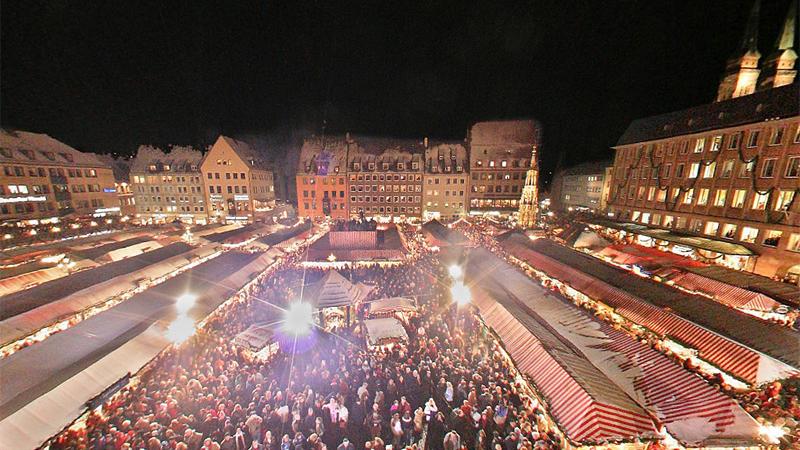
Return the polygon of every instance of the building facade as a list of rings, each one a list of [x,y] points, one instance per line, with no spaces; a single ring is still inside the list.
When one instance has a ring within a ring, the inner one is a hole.
[[[29,221],[57,221],[61,218],[96,217],[119,214],[120,208],[117,202],[112,169],[97,158],[95,154],[81,152],[46,135],[21,131],[0,130],[0,208],[0,222],[10,222],[24,224]]]
[[[469,169],[471,178],[469,199],[471,212],[510,212],[518,210],[520,200],[526,176],[535,147],[539,145],[540,126],[535,120],[510,120],[508,121],[497,121],[479,122],[471,127],[467,139],[469,150],[470,164]]]
[[[131,161],[127,159],[115,158],[110,155],[96,155],[102,162],[111,167],[115,181],[115,191],[120,208],[120,215],[129,219],[134,218],[136,213],[135,203],[135,199],[130,179],[130,165]]]
[[[298,205],[298,217],[319,218],[330,217],[336,219],[345,219],[349,217],[349,198],[347,184],[347,155],[351,140],[348,135],[342,138],[330,137],[331,138],[312,137],[305,140],[302,148],[297,170],[296,181]]]
[[[247,143],[224,136],[220,136],[202,160],[200,169],[205,186],[205,196],[209,219],[213,222],[251,222],[263,220],[274,211],[275,203],[273,173],[264,159]]]
[[[422,199],[423,209],[423,217],[426,221],[434,219],[441,220],[454,220],[468,215],[469,176],[468,171],[469,161],[466,149],[461,143],[444,143],[428,147],[427,137],[424,142],[425,150],[424,156],[423,193]]]
[[[348,188],[350,217],[355,218],[362,216],[384,221],[398,219],[422,217],[422,201],[424,162],[420,144],[416,142],[374,138],[356,138],[348,156],[348,173],[347,184]]]
[[[567,211],[571,208],[597,212],[605,210],[609,193],[613,166],[612,161],[599,161],[586,163],[559,171],[554,178],[552,184],[553,197],[551,197],[551,206],[553,210]]]
[[[800,202],[796,201],[800,187],[800,118],[798,114],[797,85],[789,85],[726,101],[633,122],[617,145],[609,210],[616,218],[742,244],[758,255],[753,264],[744,268],[766,276],[793,279],[800,277]]]
[[[796,18],[796,2],[792,2],[775,48],[761,71],[756,64],[739,64],[740,70],[729,63],[719,89],[717,102],[663,115],[637,120],[630,125],[617,144],[609,202],[609,214],[619,219],[740,244],[756,255],[740,265],[735,258],[722,255],[719,260],[727,265],[795,283],[800,282],[800,202],[796,200],[800,192],[800,86],[795,78]],[[736,54],[732,60],[757,56],[758,0],[752,10],[742,46],[743,56]]]
[[[200,164],[202,160],[202,153],[189,147],[172,147],[168,153],[154,147],[144,145],[139,147],[137,154],[131,161],[130,168],[131,189],[133,193],[136,213],[135,220],[140,223],[165,223],[177,220],[191,224],[206,224],[208,215],[204,185],[200,170]]]

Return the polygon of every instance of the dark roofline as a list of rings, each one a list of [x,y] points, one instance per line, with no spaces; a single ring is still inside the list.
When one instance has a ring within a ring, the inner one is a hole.
[[[756,92],[752,94],[720,102],[716,102],[654,116],[633,120],[614,147],[692,134],[760,122],[772,119],[792,117],[800,115],[800,83],[796,80],[793,84]]]

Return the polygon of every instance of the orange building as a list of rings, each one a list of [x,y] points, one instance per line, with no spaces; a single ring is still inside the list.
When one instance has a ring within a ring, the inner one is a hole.
[[[351,142],[348,134],[345,138],[332,138],[312,137],[305,140],[302,148],[297,170],[296,181],[299,217],[319,218],[328,217],[336,219],[346,219],[348,215],[348,204],[346,174],[347,164],[347,153]]]
[[[205,188],[206,203],[210,221],[215,222],[229,222],[233,221],[250,222],[263,220],[273,212],[275,205],[273,174],[264,159],[247,143],[221,135],[205,156],[200,166]]]

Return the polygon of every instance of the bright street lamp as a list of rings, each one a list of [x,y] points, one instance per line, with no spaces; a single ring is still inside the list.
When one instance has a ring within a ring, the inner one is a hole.
[[[195,295],[187,293],[179,297],[176,302],[176,308],[180,316],[181,315],[185,315],[194,305],[197,299]]]
[[[166,336],[173,344],[181,344],[194,334],[195,330],[195,325],[194,321],[185,315],[182,314],[170,324],[166,332]]]
[[[453,285],[451,289],[451,294],[453,299],[457,304],[459,306],[463,306],[469,304],[471,301],[471,292],[464,283],[458,282]]]
[[[284,331],[298,336],[308,334],[311,329],[313,321],[313,309],[310,304],[300,301],[296,301],[291,304],[285,313],[283,327]]]
[[[463,275],[463,271],[461,267],[457,265],[454,264],[449,267],[448,271],[451,277],[455,279],[460,279]]]

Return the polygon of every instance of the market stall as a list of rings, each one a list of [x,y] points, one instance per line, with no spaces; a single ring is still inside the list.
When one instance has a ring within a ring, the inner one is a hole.
[[[272,359],[273,356],[277,354],[280,348],[280,344],[275,335],[277,325],[273,323],[255,323],[234,337],[234,344],[244,347],[246,355],[253,360],[264,363]]]
[[[394,297],[390,298],[384,298],[370,302],[367,313],[370,318],[394,317],[406,322],[412,316],[417,314],[416,302],[412,298],[400,297]]]
[[[399,343],[408,343],[408,336],[406,331],[402,324],[398,319],[389,317],[389,318],[368,319],[363,322],[366,330],[366,341],[369,348],[376,349],[390,348]]]
[[[361,283],[356,284],[351,282],[335,270],[330,270],[318,281],[305,287],[303,293],[302,300],[314,306],[318,313],[317,321],[320,326],[327,330],[344,327],[350,323],[352,315],[359,303],[363,301],[373,288]]]

